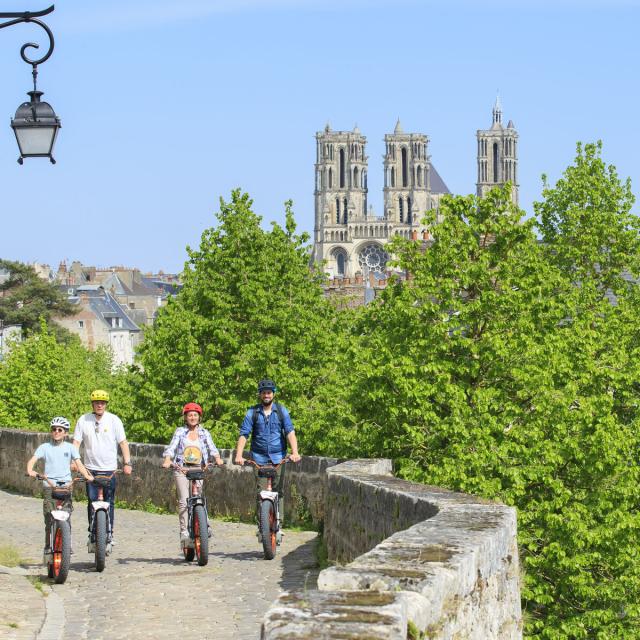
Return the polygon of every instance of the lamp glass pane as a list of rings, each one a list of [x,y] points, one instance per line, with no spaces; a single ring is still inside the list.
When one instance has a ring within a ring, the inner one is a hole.
[[[39,126],[37,127],[19,127],[15,129],[20,151],[22,156],[39,155],[49,155],[51,151],[54,137],[57,128],[53,126]]]

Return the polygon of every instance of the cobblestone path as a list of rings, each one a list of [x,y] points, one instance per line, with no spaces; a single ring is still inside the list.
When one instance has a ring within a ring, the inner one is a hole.
[[[64,585],[54,585],[46,577],[46,570],[40,563],[43,541],[42,500],[0,491],[0,544],[11,544],[27,562],[24,566],[30,576],[39,576],[45,585],[46,598],[21,574],[0,570],[0,637],[14,640],[32,638],[52,640],[56,638],[103,640],[150,638],[217,639],[259,639],[261,618],[272,601],[284,590],[315,588],[317,575],[314,553],[315,533],[286,531],[275,561],[264,560],[252,525],[214,521],[209,563],[205,568],[183,560],[178,546],[177,515],[160,515],[120,509],[116,511],[115,537],[117,544],[103,573],[96,572],[86,546],[86,503],[76,502],[72,520],[74,552],[68,579]]]

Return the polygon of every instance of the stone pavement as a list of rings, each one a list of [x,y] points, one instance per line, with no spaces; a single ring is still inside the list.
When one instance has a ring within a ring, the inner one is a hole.
[[[116,509],[115,548],[103,573],[97,573],[86,549],[86,503],[76,502],[72,519],[74,553],[71,558],[71,568],[66,584],[56,585],[46,578],[46,569],[39,563],[43,545],[42,500],[0,491],[0,544],[10,544],[18,549],[26,570],[6,570],[0,567],[0,637],[12,640],[45,639],[135,640],[139,638],[259,639],[261,619],[273,600],[283,591],[316,587],[317,571],[314,554],[315,532],[286,531],[275,561],[265,561],[256,539],[254,526],[213,520],[209,564],[204,567],[183,561],[179,547],[177,516]],[[21,573],[27,573],[45,583],[44,595]]]

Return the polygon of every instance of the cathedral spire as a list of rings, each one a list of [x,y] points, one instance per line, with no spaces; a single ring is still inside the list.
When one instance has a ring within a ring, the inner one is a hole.
[[[493,117],[493,124],[502,124],[502,108],[499,93],[497,93],[496,100],[492,111]]]
[[[398,117],[397,122],[394,130],[394,134],[401,134],[403,133],[403,129],[399,118]]]

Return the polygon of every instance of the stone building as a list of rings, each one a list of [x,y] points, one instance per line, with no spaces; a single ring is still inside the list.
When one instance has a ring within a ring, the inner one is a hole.
[[[431,161],[428,136],[420,133],[405,133],[398,119],[393,133],[385,135],[383,206],[382,215],[377,215],[368,200],[368,157],[366,153],[366,138],[356,126],[352,131],[333,131],[328,123],[322,132],[316,132],[315,207],[313,262],[323,265],[329,277],[364,286],[373,286],[384,281],[388,273],[387,262],[389,258],[384,246],[395,236],[425,240],[429,239],[429,230],[423,223],[424,212],[435,209],[438,221],[441,198],[450,192]],[[517,174],[517,133],[511,120],[505,130],[502,124],[502,110],[498,98],[493,109],[493,122],[490,130],[477,130],[478,148],[477,164],[478,168],[477,193],[482,197],[491,189],[510,180],[513,184],[513,199],[517,203],[518,195]]]
[[[78,310],[73,316],[55,318],[56,322],[78,336],[85,347],[94,351],[98,345],[104,345],[112,349],[114,367],[133,364],[136,348],[143,337],[140,329],[113,296],[100,285],[86,284],[78,286],[63,285],[69,296],[68,301],[77,306]]]

